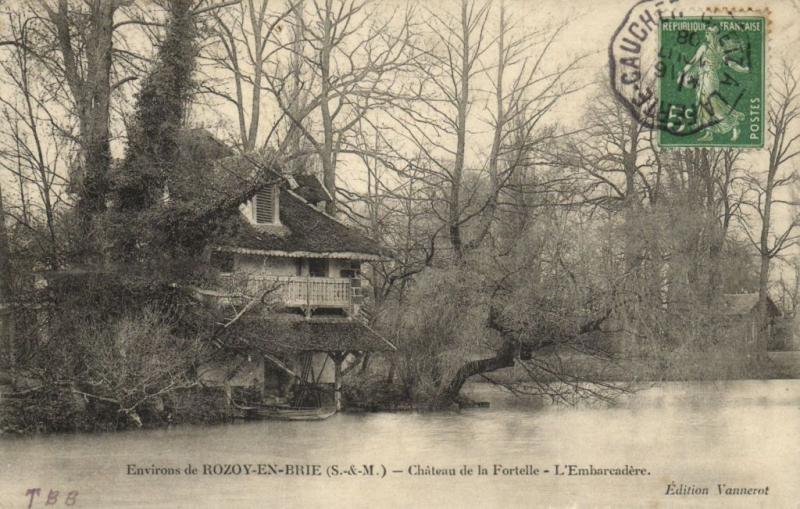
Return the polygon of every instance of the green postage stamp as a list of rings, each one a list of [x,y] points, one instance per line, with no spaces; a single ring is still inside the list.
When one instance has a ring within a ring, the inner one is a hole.
[[[728,16],[661,18],[659,27],[658,110],[659,142],[662,147],[714,147],[761,148],[764,144],[766,53],[766,21],[764,17]]]

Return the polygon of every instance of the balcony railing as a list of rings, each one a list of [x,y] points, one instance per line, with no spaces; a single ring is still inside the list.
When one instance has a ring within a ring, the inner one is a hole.
[[[295,276],[248,275],[243,277],[238,275],[227,279],[230,284],[251,295],[257,295],[272,289],[285,306],[307,309],[320,308],[341,308],[349,311],[351,304],[351,281],[347,278],[331,278]]]

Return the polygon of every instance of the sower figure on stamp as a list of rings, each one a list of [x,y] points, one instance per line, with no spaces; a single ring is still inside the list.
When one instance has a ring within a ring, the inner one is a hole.
[[[678,78],[679,85],[686,86],[696,85],[696,93],[698,104],[698,122],[702,125],[706,126],[705,131],[698,141],[707,142],[712,141],[714,133],[723,134],[731,133],[731,142],[736,141],[740,134],[739,124],[745,119],[745,115],[727,103],[719,93],[720,83],[720,74],[723,70],[723,66],[727,66],[738,72],[747,73],[750,69],[728,58],[729,44],[720,40],[718,27],[710,26],[705,30],[706,42],[701,44],[692,58],[683,69]]]

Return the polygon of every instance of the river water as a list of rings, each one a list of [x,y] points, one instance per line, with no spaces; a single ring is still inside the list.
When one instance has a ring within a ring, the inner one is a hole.
[[[0,438],[0,508],[35,507],[65,507],[71,492],[76,507],[460,507],[800,507],[800,379],[703,383],[669,383],[626,396],[613,405],[597,404],[574,407],[549,406],[532,399],[520,400],[481,383],[469,387],[475,397],[493,402],[491,408],[433,414],[401,413],[341,414],[321,422],[252,422],[215,426],[178,426],[168,429],[110,433]],[[562,473],[571,463],[581,468],[644,468],[649,475],[555,475],[556,464]],[[269,466],[284,473],[264,475],[202,475],[203,465],[235,464],[270,472]],[[727,487],[770,488],[767,495],[718,495],[718,483]],[[709,495],[665,495],[671,481],[690,489],[709,488]],[[179,470],[177,475],[128,475],[129,466]],[[473,470],[471,475],[411,475],[428,467],[459,472],[464,465]],[[286,466],[299,464],[322,475],[286,475]],[[341,471],[354,464],[360,472],[352,476],[331,476],[334,465]],[[49,490],[59,490],[55,505],[45,506]],[[538,467],[539,475],[513,475],[515,465],[528,474]],[[503,465],[507,475],[494,475],[494,464]],[[190,463],[199,473],[188,476],[184,471]],[[24,494],[31,488],[41,488],[40,496]],[[373,476],[365,475],[364,465],[373,465]],[[486,469],[487,475],[477,475],[478,464]]]

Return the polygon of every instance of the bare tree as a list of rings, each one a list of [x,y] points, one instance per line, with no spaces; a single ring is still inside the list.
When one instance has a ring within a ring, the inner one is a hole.
[[[112,83],[112,54],[116,12],[125,3],[117,0],[94,0],[86,4],[84,12],[76,12],[67,0],[59,0],[54,3],[44,0],[40,0],[38,4],[46,14],[57,43],[59,58],[50,62],[63,78],[73,105],[79,128],[78,140],[82,156],[81,169],[73,178],[74,192],[78,193],[77,208],[80,216],[86,220],[89,216],[105,209],[108,173],[110,162],[110,119],[112,91],[123,83]]]
[[[443,218],[447,225],[450,243],[456,258],[463,256],[463,244],[461,232],[462,218],[462,184],[467,154],[467,121],[475,86],[475,79],[485,71],[479,59],[492,48],[492,38],[488,30],[490,5],[462,0],[457,15],[441,14],[428,9],[426,27],[433,39],[431,48],[426,50],[417,67],[421,82],[430,86],[429,90],[423,89],[418,99],[403,112],[411,118],[413,122],[398,122],[399,129],[421,152],[429,162],[435,166],[434,170],[445,185],[447,216]]]
[[[46,80],[41,67],[36,65],[36,59],[26,48],[29,44],[30,19],[20,19],[11,15],[9,26],[12,37],[20,43],[7,49],[8,58],[0,66],[4,72],[3,81],[13,93],[8,96],[0,97],[2,108],[3,126],[0,130],[2,145],[0,152],[0,167],[15,177],[18,183],[18,193],[19,213],[7,206],[7,215],[14,218],[16,224],[28,230],[43,257],[42,262],[54,270],[61,265],[63,255],[57,233],[56,217],[58,206],[64,203],[70,152],[69,148],[70,140],[64,136],[59,124],[66,112],[59,104],[50,88],[42,84]]]
[[[767,303],[771,265],[771,261],[797,242],[796,228],[800,222],[800,216],[791,210],[788,224],[777,231],[776,208],[785,204],[796,208],[796,203],[786,196],[786,190],[795,188],[798,178],[797,169],[790,165],[800,153],[800,93],[796,69],[785,63],[775,75],[774,84],[770,91],[766,129],[770,136],[769,159],[766,172],[753,172],[748,180],[749,196],[748,206],[755,212],[757,229],[748,221],[742,221],[743,228],[760,256],[758,313],[760,322],[759,349],[765,352],[768,324]]]
[[[336,166],[342,154],[358,154],[365,149],[355,139],[360,126],[369,125],[368,114],[385,107],[404,93],[406,86],[399,77],[414,59],[414,28],[412,11],[384,15],[364,1],[296,0],[274,6],[267,0],[251,1],[234,8],[218,12],[213,27],[216,43],[204,55],[232,77],[229,81],[209,82],[203,89],[234,107],[238,126],[237,138],[246,152],[257,148],[272,149],[287,167],[306,172],[312,155],[322,169],[323,182],[334,199],[328,203],[328,213],[336,210],[337,193]],[[275,113],[271,116],[262,113],[268,106]]]
[[[490,232],[498,206],[499,195],[512,185],[517,172],[542,162],[543,148],[565,134],[543,125],[544,120],[554,105],[578,89],[580,85],[566,85],[564,78],[577,69],[582,57],[578,57],[559,68],[545,70],[545,59],[565,25],[521,35],[517,34],[516,24],[508,19],[505,3],[501,1],[495,43],[497,54],[495,64],[486,66],[486,77],[491,80],[495,105],[487,121],[492,133],[492,142],[486,164],[488,172],[489,186],[487,196],[479,206],[481,223],[475,236],[465,247],[472,248],[478,247]]]
[[[430,167],[428,182],[442,188],[435,210],[445,225],[453,257],[459,261],[465,252],[480,246],[491,230],[499,195],[512,179],[516,169],[532,164],[535,151],[554,138],[556,131],[545,129],[543,118],[559,100],[575,90],[576,86],[567,85],[564,78],[577,69],[580,57],[555,68],[548,66],[546,57],[560,32],[560,27],[522,35],[516,24],[509,20],[504,5],[500,5],[496,30],[492,29],[492,4],[463,0],[455,13],[444,10],[428,10],[425,24],[429,34],[422,56],[417,61],[416,73],[420,81],[419,95],[397,110],[392,132],[396,138],[385,143],[396,147],[397,157],[402,158],[403,146],[412,145],[414,156],[405,160],[413,163],[419,153]],[[479,220],[472,238],[465,238],[464,227],[475,219]],[[489,128],[488,147],[479,134],[481,123]],[[401,179],[408,165],[394,165]],[[484,99],[493,106],[475,112]],[[483,175],[488,173],[488,187],[478,183]]]
[[[360,149],[352,139],[353,131],[368,118],[369,113],[386,107],[405,94],[405,86],[399,77],[415,58],[413,11],[407,9],[398,20],[397,15],[381,16],[364,2],[336,2],[332,0],[316,0],[299,5],[305,8],[304,13],[293,17],[293,22],[299,23],[302,44],[294,43],[290,46],[294,60],[290,60],[291,65],[279,66],[265,78],[275,101],[294,129],[298,129],[321,164],[324,184],[334,199],[328,203],[328,213],[336,212],[337,193],[336,168],[341,153],[359,153]],[[293,89],[297,82],[299,62],[302,62],[302,81],[300,90]],[[303,98],[301,107],[294,101],[301,93]]]
[[[601,207],[612,210],[636,210],[646,202],[654,203],[658,198],[660,176],[657,172],[658,167],[651,156],[654,152],[651,142],[649,130],[634,119],[608,89],[602,89],[592,98],[586,112],[584,123],[587,127],[585,133],[571,137],[559,157],[570,167],[579,170],[583,184],[583,204]],[[629,251],[629,266],[635,265],[636,254]]]
[[[248,0],[230,8],[216,11],[213,15],[212,32],[216,40],[217,44],[210,48],[205,57],[230,74],[234,90],[233,94],[226,93],[222,87],[214,84],[207,86],[205,90],[233,105],[236,110],[240,143],[245,153],[256,149],[262,121],[261,111],[263,100],[264,76],[280,51],[287,49],[279,36],[286,24],[286,18],[300,9],[296,0],[282,7],[276,12],[272,12],[269,0]],[[269,139],[263,141],[269,143]]]

